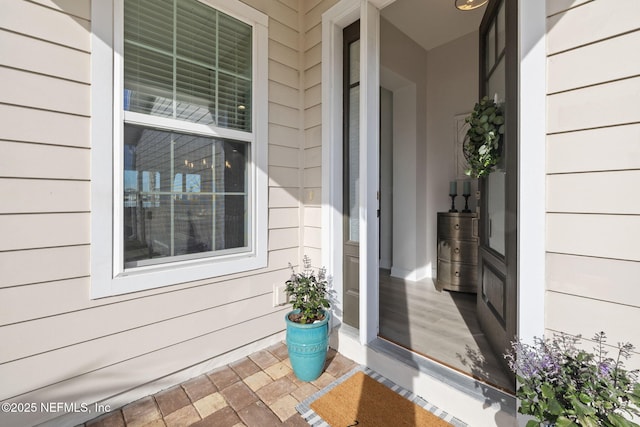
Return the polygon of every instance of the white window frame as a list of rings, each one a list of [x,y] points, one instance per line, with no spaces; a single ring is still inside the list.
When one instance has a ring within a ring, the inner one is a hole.
[[[91,0],[92,38],[91,100],[92,114],[91,143],[91,204],[92,214],[91,237],[91,298],[99,298],[155,288],[263,268],[267,266],[268,188],[267,166],[268,138],[268,16],[237,0],[198,0],[253,27],[252,64],[252,89],[253,97],[251,138],[247,140],[247,133],[234,130],[212,129],[204,125],[190,124],[175,130],[183,130],[187,127],[203,131],[211,136],[250,142],[250,148],[248,181],[250,218],[248,229],[249,251],[182,261],[172,261],[168,259],[166,263],[125,270],[123,259],[123,237],[121,232],[123,224],[123,129],[124,125],[123,96],[123,0]]]

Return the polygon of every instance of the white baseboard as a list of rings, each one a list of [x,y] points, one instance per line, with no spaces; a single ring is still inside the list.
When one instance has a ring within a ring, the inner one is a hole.
[[[417,269],[413,270],[409,270],[396,267],[391,267],[391,277],[394,277],[410,281],[418,281],[429,278],[434,276],[430,276],[427,267],[421,267]]]

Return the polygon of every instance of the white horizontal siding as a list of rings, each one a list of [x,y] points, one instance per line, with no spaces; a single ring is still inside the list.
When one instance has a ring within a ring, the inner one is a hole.
[[[282,146],[287,146],[297,148],[299,144],[299,136],[298,129],[290,127],[279,125],[281,124],[269,123],[269,142],[272,144]]]
[[[547,49],[549,55],[554,54],[608,38],[624,33],[640,29],[640,2],[633,0],[596,0],[572,9],[564,13],[557,14],[547,19]]]
[[[304,246],[307,248],[321,248],[321,229],[317,227],[311,227],[307,226],[309,227],[305,227],[304,236]]]
[[[90,85],[55,78],[18,70],[0,67],[0,103],[11,104],[84,116],[90,116]]]
[[[10,287],[3,290],[3,301],[14,304],[0,314],[0,324],[6,325],[94,309],[105,306],[120,304],[126,305],[135,300],[152,301],[149,305],[166,314],[158,316],[158,320],[172,313],[177,313],[173,317],[184,315],[196,311],[235,301],[234,298],[251,298],[251,291],[256,295],[269,292],[268,284],[280,283],[288,278],[288,273],[282,274],[287,268],[286,260],[283,265],[279,260],[288,256],[290,248],[271,251],[282,256],[275,256],[267,272],[259,272],[251,276],[237,274],[232,276],[173,286],[169,289],[157,289],[105,299],[89,300],[86,294],[91,277],[82,270],[88,263],[88,257],[80,252],[66,251],[71,256],[78,254],[83,261],[74,278],[36,282],[23,286]],[[198,304],[190,304],[168,311],[155,305],[154,301],[167,302],[163,298],[155,299],[159,295],[167,294],[168,290],[174,295],[186,295],[176,299],[176,303],[188,302],[190,298],[202,298]],[[218,294],[239,287],[245,288],[246,295],[231,291],[232,299],[222,298]],[[16,303],[26,299],[36,301],[25,306]],[[56,248],[57,251],[72,248]],[[85,248],[88,255],[88,247],[80,247]],[[29,251],[20,251],[13,254]],[[47,263],[43,266],[47,269]],[[74,277],[72,273],[68,277]],[[56,304],[50,303],[56,300]]]
[[[548,175],[547,180],[547,208],[548,212],[615,214],[628,214],[640,215],[640,198],[633,196],[637,193],[640,182],[640,169],[636,170],[607,172],[597,172],[574,174]]]
[[[297,169],[299,165],[299,149],[295,148],[280,146],[271,144],[269,147],[270,166],[276,166]]]
[[[81,18],[85,20],[90,20],[90,2],[86,0],[29,0],[31,1],[64,13],[73,16]]]
[[[321,64],[317,64],[306,70],[304,74],[304,84],[305,89],[317,85],[321,83],[321,71],[322,69]]]
[[[304,105],[305,109],[310,108],[314,106],[319,104],[321,97],[322,88],[321,84],[319,84],[305,89],[305,103]]]
[[[295,188],[269,188],[269,208],[280,208],[293,207],[297,208],[299,204],[297,193],[300,191],[297,187]]]
[[[634,124],[549,135],[547,139],[546,162],[547,173],[563,173],[593,171],[626,170],[640,169],[640,124]]]
[[[635,56],[629,54],[629,46],[640,46],[640,30],[633,33],[615,37],[569,51],[561,55],[555,55],[548,58],[548,79],[547,84],[549,92],[553,93],[625,78],[640,75],[640,63]],[[575,69],[589,70],[589,72],[576,73]],[[595,62],[593,58],[599,58]]]
[[[297,0],[242,0],[269,15],[269,242],[268,265],[265,269],[91,301],[89,209],[91,139],[90,134],[90,0],[38,0],[7,2],[0,15],[0,115],[9,126],[0,126],[0,197],[11,202],[0,206],[0,302],[0,338],[4,343],[0,351],[0,398],[36,401],[98,401],[120,395],[135,396],[133,389],[255,342],[282,333],[285,307],[272,307],[272,288],[289,277],[288,262],[298,263],[302,243],[301,204],[303,129],[299,17]],[[19,424],[37,424],[58,414],[33,414],[32,418],[20,416]],[[1,425],[15,425],[15,419],[5,414],[0,415]]]
[[[293,188],[298,187],[300,183],[299,174],[299,168],[288,167],[270,166],[269,169],[269,186],[274,187],[284,187]]]
[[[321,137],[322,127],[320,126],[313,126],[305,129],[305,148],[320,147],[322,143],[322,135]]]
[[[270,59],[269,64],[269,70],[270,80],[275,81],[293,88],[297,88],[298,82],[299,71],[295,68]]]
[[[269,22],[269,38],[282,44],[292,49],[297,50],[298,48],[298,32],[294,29],[279,22],[272,19]]]
[[[320,187],[322,179],[321,174],[321,168],[319,167],[305,168],[303,181],[305,187]]]
[[[640,261],[640,247],[637,243],[640,238],[640,215],[608,215],[586,214],[562,214],[548,213],[547,218],[547,250],[551,252],[627,260]]]
[[[116,304],[102,304],[86,301],[71,312],[45,317],[34,315],[31,321],[11,324],[0,329],[0,336],[7,345],[0,350],[0,364],[42,353],[130,330],[140,328],[158,323],[167,322],[166,327],[171,330],[173,321],[192,314],[250,299],[262,295],[270,295],[274,285],[289,278],[286,272],[287,262],[278,270],[268,274],[245,277],[182,289],[178,292],[170,292],[170,287],[164,292],[139,298],[131,298],[120,301]],[[229,317],[237,324],[246,320],[246,314],[239,312]],[[38,337],[38,339],[24,341],[23,336]],[[160,337],[149,337],[150,343],[161,339]],[[272,310],[270,300],[265,309]],[[212,324],[205,327],[213,330],[216,326]]]
[[[156,380],[156,391],[171,387],[174,383],[164,383],[158,380],[191,366],[205,361],[217,355],[223,354],[271,335],[273,331],[278,329],[283,321],[284,310],[265,316],[251,319],[240,325],[220,330],[146,354],[88,373],[63,379],[47,387],[19,396],[19,401],[31,401],[58,402],[63,395],[65,402],[95,402],[104,401],[108,403],[117,398],[113,393],[122,390],[129,390]],[[0,425],[34,425],[51,418],[51,414],[39,412],[27,414],[0,414]],[[46,363],[41,370],[51,370],[52,365]],[[101,353],[92,357],[99,358]],[[213,324],[217,319],[212,319]]]
[[[314,227],[320,229],[321,227],[321,208],[309,206],[304,208],[304,221],[306,226],[310,227]]]
[[[640,122],[640,109],[636,108],[637,101],[640,97],[640,77],[626,79],[576,90],[549,95],[547,115],[548,132],[554,133]]]
[[[305,109],[304,113],[305,117],[305,125],[309,127],[320,126],[322,122],[322,112],[321,105],[316,105]]]
[[[1,179],[0,184],[0,199],[8,202],[0,204],[0,214],[40,213],[85,212],[90,211],[90,183],[86,181],[64,181],[21,179]]]
[[[640,283],[629,278],[640,277],[640,262],[635,261],[624,261],[612,259],[548,253],[546,257],[547,263],[546,273],[547,277],[547,290],[572,295],[579,295],[586,298],[640,307]]]
[[[0,126],[0,140],[41,143],[62,146],[89,147],[90,118],[77,116],[56,112],[38,110],[12,105],[0,105],[0,115],[6,123],[10,122],[11,126]],[[38,160],[34,155],[33,160]]]
[[[314,0],[306,3],[303,29],[304,33],[302,67],[304,71],[302,85],[304,92],[304,133],[305,147],[303,155],[303,176],[304,198],[303,219],[304,226],[303,243],[304,253],[311,257],[317,266],[321,259],[321,215],[322,175],[321,124],[322,118],[321,107],[322,95],[321,86],[322,36],[321,15],[337,2],[333,0]]]
[[[308,168],[320,167],[321,165],[322,156],[321,147],[312,147],[305,149],[304,153],[305,157],[305,167]]]
[[[293,248],[298,248],[300,243],[300,229],[296,227],[297,228],[290,228],[274,229],[269,231],[269,249],[271,250]]]
[[[74,246],[0,252],[0,288],[17,286],[29,284],[63,280],[68,278],[85,277],[90,274],[90,250],[88,245]],[[60,295],[70,295],[58,292],[55,299],[45,298],[41,300],[55,310],[57,305],[51,303],[58,300],[66,301],[66,298],[59,298]],[[7,304],[22,311],[31,304],[15,305]],[[23,289],[16,289],[21,298],[26,299],[27,294],[22,294]],[[86,286],[79,294],[81,298],[86,298]],[[7,320],[3,318],[0,311],[0,325],[4,324]],[[4,302],[6,293],[0,292]]]
[[[634,196],[640,177],[640,114],[636,106],[640,90],[640,61],[629,52],[636,52],[640,43],[640,3],[633,0],[547,0],[547,51],[548,55],[547,82],[547,203],[546,328],[550,331],[563,331],[588,338],[598,331],[606,331],[611,343],[629,341],[640,346],[640,334],[631,325],[640,324],[640,289],[637,278],[640,273],[640,250],[637,243],[640,238],[640,204]],[[640,367],[640,354],[631,362]],[[575,313],[590,313],[587,317]]]
[[[292,7],[283,3],[279,1],[270,1],[268,4],[267,13],[271,18],[271,19],[279,22],[288,27],[297,33],[298,29],[298,16],[297,7]]]
[[[269,54],[270,58],[274,61],[282,64],[294,69],[298,69],[298,62],[299,60],[297,51],[274,40],[269,40]]]
[[[619,342],[629,342],[636,343],[640,342],[640,331],[631,320],[636,318],[639,307],[613,303],[572,295],[550,292],[546,297],[547,312],[547,328],[568,333],[574,335],[582,334],[585,338],[589,338],[599,331],[603,331],[607,334],[609,343],[614,345]],[[588,315],[579,316],[579,322],[575,322],[576,313],[583,313]],[[607,318],[603,319],[599,313],[606,313]]]
[[[83,148],[56,146],[37,144],[0,141],[0,150],[3,154],[0,158],[0,175],[6,177],[23,178],[81,180],[88,180],[90,176],[90,168],[89,163],[90,151]]]
[[[242,301],[218,306],[130,329],[120,329],[115,334],[99,336],[67,347],[58,347],[54,350],[41,353],[0,365],[0,376],[7,378],[9,374],[18,375],[21,380],[19,385],[5,383],[0,386],[0,399],[5,400],[16,394],[22,394],[48,385],[54,382],[56,378],[70,378],[78,374],[94,371],[149,352],[153,352],[231,327],[246,322],[241,313],[245,311],[250,312],[255,317],[262,317],[274,311],[270,306],[273,297],[269,293],[253,297]],[[39,371],[38,367],[47,364],[59,367],[54,370]],[[82,360],[82,371],[78,372],[79,366],[64,362],[70,360]],[[205,361],[207,349],[199,356]],[[70,314],[61,317],[77,317]],[[111,350],[105,352],[105,347]]]
[[[90,243],[89,231],[90,215],[86,213],[55,213],[51,214],[34,214],[0,215],[0,233],[3,237],[0,241],[0,251],[20,250],[62,246],[80,245]]]
[[[299,112],[297,109],[282,105],[274,103],[269,103],[269,119],[270,123],[276,123],[285,126],[295,128],[299,125]]]
[[[299,227],[299,208],[274,208],[269,210],[269,226],[270,230],[273,230],[281,228]]]
[[[271,81],[269,84],[270,101],[279,104],[294,108],[299,108],[299,91],[295,88],[277,82]]]
[[[292,9],[295,9],[297,12],[298,6],[298,0],[277,0],[279,1]]]
[[[559,13],[586,3],[594,0],[546,0],[546,10],[547,16],[550,16]]]
[[[89,53],[80,51],[26,36],[6,31],[0,30],[0,50],[2,54],[0,58],[0,65],[52,76],[89,84],[90,78]],[[30,55],[25,55],[24,52],[30,52]]]
[[[46,3],[59,5],[59,10],[50,9],[38,4],[22,0],[16,1],[3,2],[0,18],[0,28],[9,30],[13,32],[26,35],[86,52],[90,52],[90,41],[88,36],[90,29],[90,22],[86,19],[81,19],[74,15],[81,9],[86,11],[90,4],[90,0],[80,0],[76,2],[65,0],[65,5],[55,0]],[[71,15],[65,11],[71,7]]]

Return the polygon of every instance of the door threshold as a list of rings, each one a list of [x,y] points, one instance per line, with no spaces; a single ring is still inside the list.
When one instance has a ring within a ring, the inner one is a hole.
[[[509,391],[468,374],[422,354],[410,350],[398,344],[383,338],[379,337],[367,345],[371,350],[382,353],[443,383],[477,400],[499,405],[501,410],[516,416],[516,399],[514,394]]]
[[[494,383],[484,378],[465,371],[457,367],[451,365],[439,359],[408,347],[391,339],[381,336],[376,337],[385,344],[382,345],[399,347],[401,349],[412,354],[414,354],[420,358],[432,363],[454,371],[461,375],[471,378],[476,381],[487,385],[509,395],[515,396],[514,391]]]

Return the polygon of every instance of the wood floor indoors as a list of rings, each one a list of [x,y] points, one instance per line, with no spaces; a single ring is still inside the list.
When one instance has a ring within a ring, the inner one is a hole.
[[[502,366],[501,355],[495,355],[481,330],[476,317],[476,294],[439,291],[431,279],[417,282],[412,282],[390,276],[389,270],[380,270],[380,337],[435,360],[507,391],[513,392],[514,385]]]

